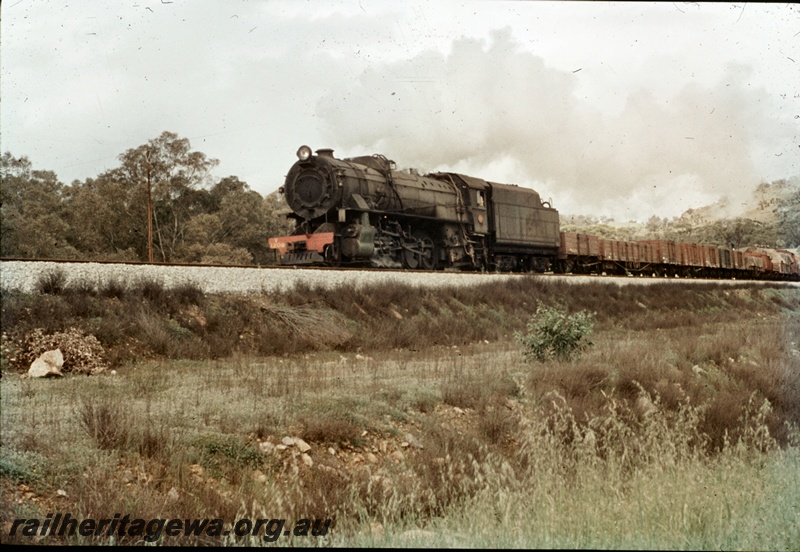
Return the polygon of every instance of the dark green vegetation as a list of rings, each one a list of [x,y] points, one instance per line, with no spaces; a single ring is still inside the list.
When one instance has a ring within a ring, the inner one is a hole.
[[[579,286],[531,276],[468,288],[421,290],[388,283],[362,289],[296,289],[280,295],[206,296],[190,286],[171,291],[154,282],[139,282],[132,291],[120,285],[65,287],[49,280],[46,294],[3,294],[2,322],[8,345],[43,323],[48,333],[77,327],[96,336],[106,348],[118,374],[48,380],[21,380],[3,347],[2,520],[57,510],[88,517],[126,511],[141,517],[220,517],[231,523],[238,517],[334,517],[329,540],[294,544],[633,548],[796,549],[800,539],[796,520],[800,467],[797,451],[800,418],[800,295],[796,287],[665,283],[623,287],[604,282]],[[578,359],[527,363],[512,335],[522,331],[539,306],[596,313],[592,344]],[[285,435],[303,438],[310,446],[310,467],[294,447],[263,453],[262,441],[278,444]],[[166,543],[203,544],[205,539],[178,538]]]
[[[126,261],[148,261],[147,200],[149,183],[152,203],[154,261],[220,264],[266,264],[273,260],[272,252],[267,248],[267,237],[284,233],[292,226],[278,212],[286,205],[275,194],[264,198],[235,176],[214,179],[210,172],[219,162],[191,149],[189,141],[168,131],[145,144],[128,150],[119,156],[120,165],[93,178],[64,185],[53,171],[35,170],[27,157],[15,158],[8,152],[3,153],[0,166],[0,220],[2,237],[0,255],[8,257]]]
[[[569,314],[564,310],[556,308],[539,306],[535,314],[527,324],[527,333],[517,333],[515,337],[523,347],[523,355],[526,359],[544,362],[552,358],[563,360],[570,360],[578,356],[581,352],[592,344],[589,338],[593,329],[594,315],[586,311],[581,311],[574,314]]]

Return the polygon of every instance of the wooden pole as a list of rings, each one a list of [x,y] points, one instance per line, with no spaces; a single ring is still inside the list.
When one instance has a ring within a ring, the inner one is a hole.
[[[150,152],[150,148],[148,147],[146,155],[147,169],[147,217],[148,239],[148,262],[153,264],[153,245],[152,222],[152,208],[151,185],[151,173]]]

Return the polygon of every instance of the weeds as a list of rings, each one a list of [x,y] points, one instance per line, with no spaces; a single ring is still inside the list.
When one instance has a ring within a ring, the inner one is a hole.
[[[127,444],[129,437],[129,427],[130,421],[127,417],[124,407],[118,402],[109,398],[89,399],[84,398],[79,402],[78,409],[79,420],[81,427],[95,443],[97,447],[103,450],[119,449]]]
[[[65,270],[59,269],[53,269],[40,274],[34,287],[38,293],[54,295],[59,295],[65,291],[67,278]]]

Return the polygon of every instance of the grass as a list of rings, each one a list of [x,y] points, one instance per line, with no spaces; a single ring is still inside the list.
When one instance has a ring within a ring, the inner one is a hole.
[[[116,352],[116,375],[70,376],[56,381],[19,378],[4,346],[0,464],[3,521],[69,511],[73,516],[103,518],[122,511],[143,518],[278,518],[333,518],[331,529],[325,539],[280,539],[276,543],[301,545],[753,549],[798,549],[800,382],[800,297],[795,289],[775,287],[686,287],[646,286],[626,294],[607,284],[575,288],[523,278],[506,284],[441,292],[377,289],[355,294],[351,291],[296,290],[284,296],[216,297],[185,291],[179,298],[167,290],[86,294],[89,319],[73,311],[66,299],[76,291],[3,297],[3,329],[11,335],[34,326],[29,311],[62,313],[53,330],[90,323],[104,346]],[[539,303],[598,313],[592,347],[572,361],[525,362],[514,332],[521,331]],[[44,538],[42,544],[109,544],[108,538]],[[164,537],[160,544],[198,545],[219,543],[218,538]],[[307,460],[296,444],[277,448],[286,436],[301,438],[311,446]],[[3,542],[31,543],[31,538],[10,535],[2,524]],[[260,544],[264,541],[229,537],[223,544]],[[128,338],[137,340],[129,358],[121,347]],[[122,538],[114,543],[137,544],[137,539]],[[307,320],[324,329],[308,331]]]

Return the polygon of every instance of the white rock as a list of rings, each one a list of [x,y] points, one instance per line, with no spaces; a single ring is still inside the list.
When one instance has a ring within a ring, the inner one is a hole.
[[[299,438],[294,438],[294,443],[297,447],[301,453],[305,453],[311,450],[311,446],[306,443],[303,439]]]
[[[421,449],[424,447],[423,446],[412,434],[408,433],[404,435],[404,440],[412,447]]]
[[[64,362],[63,355],[59,348],[55,350],[47,351],[38,357],[31,365],[28,372],[29,377],[34,377],[63,376],[61,370]]]

